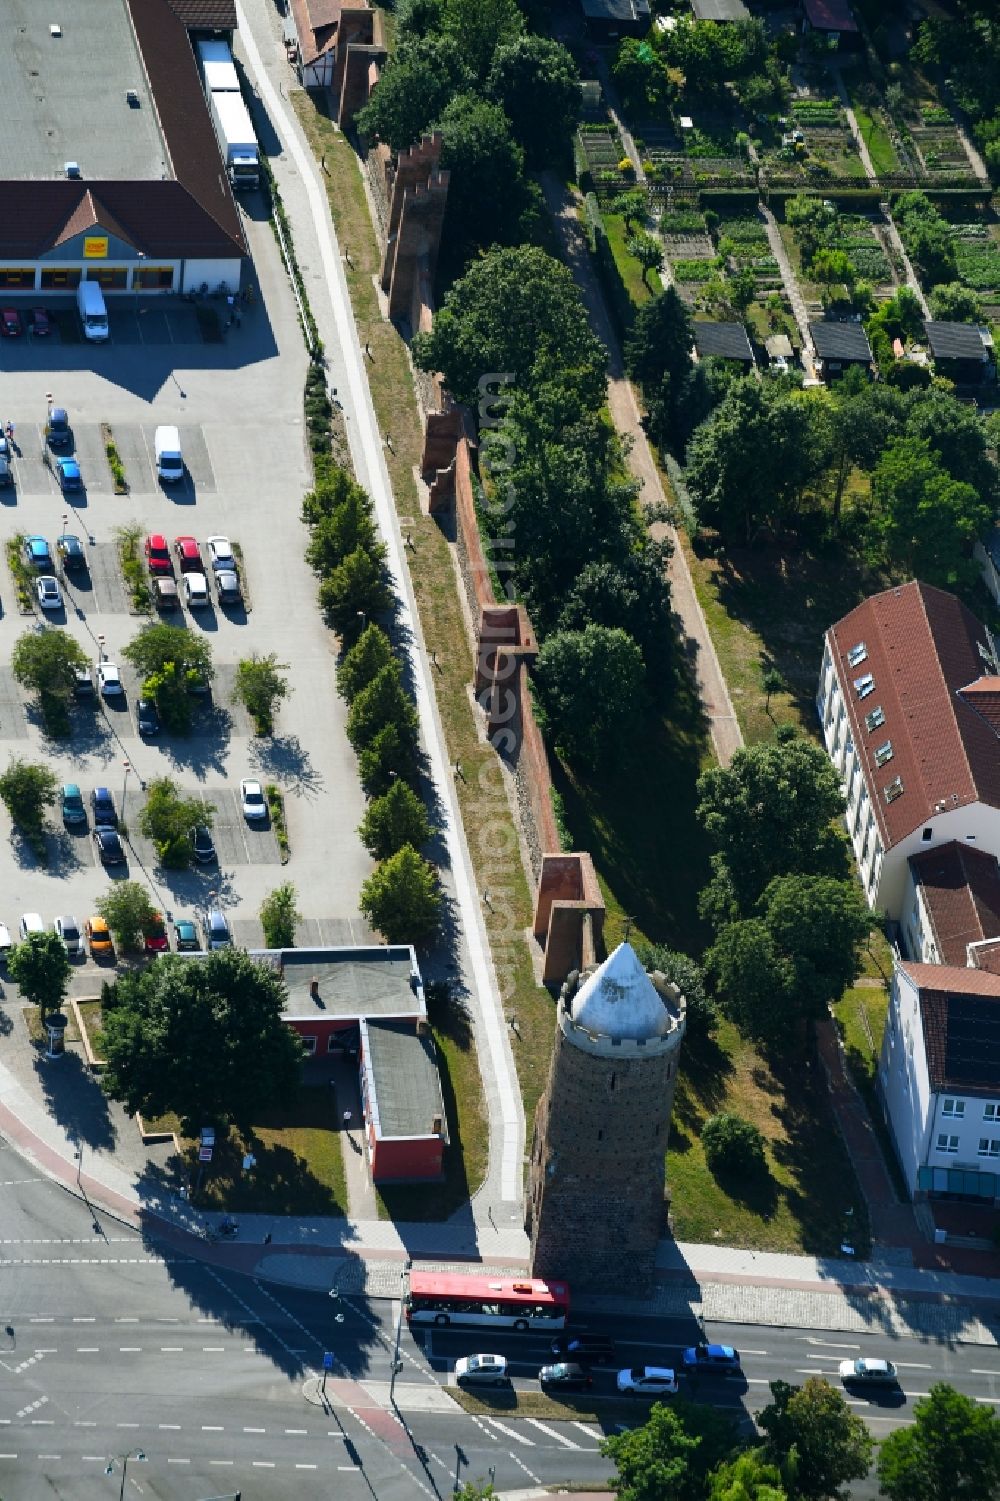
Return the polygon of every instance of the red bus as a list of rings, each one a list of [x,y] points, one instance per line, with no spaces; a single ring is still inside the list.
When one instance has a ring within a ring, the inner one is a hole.
[[[443,1326],[453,1324],[527,1330],[556,1330],[564,1328],[569,1315],[569,1289],[566,1283],[524,1278],[513,1279],[411,1271],[405,1305],[407,1319],[410,1324]]]

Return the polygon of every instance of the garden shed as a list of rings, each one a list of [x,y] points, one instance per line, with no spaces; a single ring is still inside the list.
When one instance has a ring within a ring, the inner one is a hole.
[[[714,357],[737,361],[746,365],[754,365],[754,355],[746,330],[742,324],[733,322],[694,321],[693,328],[695,346],[699,359]]]
[[[993,340],[988,328],[976,324],[946,321],[925,321],[924,327],[936,372],[960,384],[978,384],[996,374],[993,359]]]
[[[826,381],[839,378],[843,371],[853,365],[870,367],[873,359],[871,348],[865,331],[860,322],[849,321],[824,320],[809,323],[808,327],[816,357],[817,373]]]
[[[651,24],[651,12],[648,0],[579,0],[588,32],[594,39],[613,39],[618,37],[631,36],[641,39],[646,36]]]

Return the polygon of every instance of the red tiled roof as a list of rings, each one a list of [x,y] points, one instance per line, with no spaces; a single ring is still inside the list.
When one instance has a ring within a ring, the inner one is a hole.
[[[299,41],[301,61],[305,66],[312,63],[335,43],[342,13],[342,0],[291,0],[291,8]]]
[[[936,1091],[951,1089],[965,1093],[1000,1094],[1000,1060],[996,1047],[1000,1015],[1000,975],[971,968],[905,963],[900,967],[917,985],[921,1021],[931,1087]]]
[[[933,992],[964,994],[1000,998],[1000,975],[996,975],[973,968],[903,961],[899,967],[915,982],[922,994]]]
[[[910,867],[921,888],[943,965],[966,965],[968,944],[1000,937],[1000,865],[995,857],[956,840],[910,857]]]
[[[237,21],[235,0],[168,0],[172,8],[187,29],[216,30],[234,32],[237,28]]]
[[[1000,938],[985,941],[974,950],[971,956],[976,968],[983,971],[988,971],[996,975],[1000,975]]]
[[[988,634],[972,614],[955,596],[916,581],[872,596],[831,628],[827,635],[858,754],[885,850],[900,842],[940,810],[980,802],[1000,808],[1000,741],[985,717],[968,702],[968,690],[987,668],[978,646],[990,647]],[[874,766],[874,750],[891,740],[893,757],[881,767]],[[873,690],[861,699],[853,683],[870,673],[874,680]],[[864,641],[866,658],[853,668],[847,660],[847,653]],[[865,716],[880,706],[885,720],[871,732],[866,727]],[[887,803],[884,790],[899,777],[903,793]]]
[[[992,676],[984,676],[975,682],[967,685],[961,691],[961,698],[978,712],[996,733],[1000,736],[1000,677]]]
[[[858,32],[858,27],[847,0],[803,0],[805,15],[811,26],[817,29],[844,32]]]
[[[96,228],[100,228],[129,244],[131,239],[107,207],[96,198],[92,190],[88,188],[82,195],[54,244],[62,244],[80,234]]]

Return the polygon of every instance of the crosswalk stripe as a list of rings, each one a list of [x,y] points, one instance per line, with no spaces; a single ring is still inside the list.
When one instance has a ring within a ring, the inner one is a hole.
[[[535,1446],[535,1441],[523,1434],[506,1426],[494,1417],[488,1417],[487,1422],[511,1439],[531,1447]]]
[[[529,1418],[525,1420],[536,1428],[570,1449],[579,1450],[581,1446],[576,1442],[538,1419]]]

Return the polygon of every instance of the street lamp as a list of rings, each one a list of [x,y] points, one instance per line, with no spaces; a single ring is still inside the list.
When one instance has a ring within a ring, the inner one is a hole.
[[[132,770],[131,764],[127,759],[123,763],[123,782],[122,805],[122,817],[123,821],[127,822],[126,813],[126,802],[127,784],[129,775]]]
[[[131,1458],[140,1461],[146,1461],[146,1453],[140,1449],[120,1456],[116,1456],[122,1467],[122,1474],[119,1501],[123,1501],[127,1472],[128,1463]],[[105,1474],[111,1476],[114,1472],[115,1458],[111,1458],[107,1464]]]
[[[399,1355],[405,1300],[403,1295],[406,1278],[412,1267],[412,1258],[407,1255],[401,1274],[401,1288],[400,1305],[395,1334],[395,1341],[390,1380],[390,1406],[394,1405],[394,1386],[396,1377],[402,1366]]]

